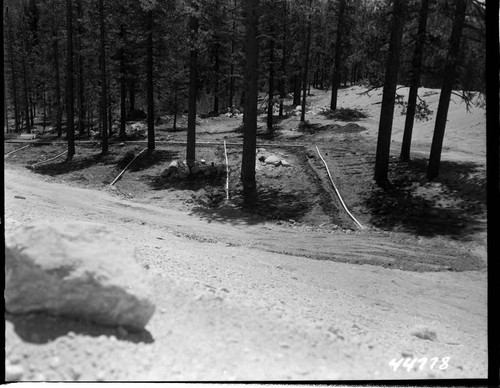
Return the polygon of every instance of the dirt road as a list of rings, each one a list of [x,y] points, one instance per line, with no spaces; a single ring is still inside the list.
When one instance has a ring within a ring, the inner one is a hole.
[[[65,320],[41,316],[21,317],[7,316],[6,341],[8,359],[23,366],[26,380],[220,380],[449,378],[485,377],[487,372],[486,329],[486,274],[484,270],[459,272],[410,272],[381,266],[404,266],[404,262],[417,263],[427,270],[444,268],[457,252],[452,249],[436,250],[432,243],[409,237],[394,239],[394,235],[374,230],[338,232],[311,230],[306,227],[262,222],[239,223],[230,213],[237,210],[227,207],[228,217],[184,213],[173,209],[124,200],[105,191],[89,190],[51,182],[20,168],[8,167],[5,172],[6,231],[37,219],[70,220],[91,220],[109,225],[137,247],[139,261],[150,273],[157,311],[144,332],[136,334]],[[403,357],[428,358],[428,362],[415,364],[413,369],[399,366],[395,372],[389,361]]]

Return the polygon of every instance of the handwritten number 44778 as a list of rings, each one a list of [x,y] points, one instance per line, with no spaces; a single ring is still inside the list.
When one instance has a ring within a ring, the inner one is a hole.
[[[393,370],[396,371],[400,367],[405,368],[409,372],[417,366],[419,370],[423,370],[427,365],[429,369],[433,369],[436,367],[440,370],[444,370],[448,368],[449,364],[448,364],[451,357],[444,357],[441,359],[438,357],[434,357],[430,359],[426,357],[418,358],[411,358],[407,357],[398,359],[394,358],[389,362],[389,366],[393,367]]]

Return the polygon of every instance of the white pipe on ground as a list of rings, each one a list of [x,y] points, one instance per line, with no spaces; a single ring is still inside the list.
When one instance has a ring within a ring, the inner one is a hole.
[[[30,144],[27,145],[12,151],[4,155],[4,159],[5,159],[10,155],[17,152],[22,150],[30,146]]]
[[[147,150],[147,148],[143,150],[140,153],[132,159],[122,171],[113,181],[114,182],[110,183],[110,186],[113,186],[119,179],[133,162],[145,151]]]
[[[228,202],[229,198],[229,170],[228,159],[227,154],[226,141],[224,141],[224,149],[226,165],[226,188],[225,186],[226,192],[226,199]]]
[[[67,153],[68,152],[67,150],[50,159],[33,164],[29,167],[33,168],[39,165],[50,162],[50,161],[54,160]]]
[[[334,182],[329,170],[328,166],[326,162],[323,158],[320,152],[318,147],[316,145],[316,148],[317,152],[324,164],[326,168],[328,175],[336,193],[344,209],[351,218],[357,225],[360,229],[364,229],[364,228],[356,219],[350,212],[347,208]]]

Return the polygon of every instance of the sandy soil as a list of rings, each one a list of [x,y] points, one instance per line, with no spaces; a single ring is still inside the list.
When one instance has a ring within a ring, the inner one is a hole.
[[[158,309],[143,333],[133,333],[45,315],[13,316],[6,313],[6,355],[8,363],[22,368],[22,380],[265,380],[465,378],[487,377],[484,182],[484,110],[475,107],[468,114],[462,104],[451,105],[441,177],[433,183],[424,179],[422,158],[430,147],[432,121],[416,123],[413,160],[408,166],[391,162],[392,190],[383,193],[371,180],[381,90],[363,96],[358,86],[341,90],[339,98],[343,107],[362,108],[369,117],[352,123],[328,120],[317,112],[328,103],[328,93],[316,90],[310,100],[309,122],[317,126],[310,132],[297,131],[298,119],[295,115],[280,122],[276,135],[260,140],[267,152],[279,153],[293,164],[291,168],[258,165],[260,211],[250,212],[241,206],[237,178],[230,182],[231,202],[224,205],[223,178],[205,182],[166,182],[157,177],[168,160],[182,156],[182,146],[159,145],[157,155],[142,160],[112,188],[108,186],[120,170],[117,166],[127,149],[138,153],[144,145],[113,146],[110,156],[96,159],[97,147],[80,147],[71,165],[57,161],[30,172],[25,166],[62,152],[57,146],[31,147],[7,157],[5,173],[6,231],[38,219],[99,221],[110,226],[136,246],[140,263],[149,273]],[[199,120],[198,141],[240,143],[242,135],[235,131],[242,119],[221,117]],[[339,207],[314,147],[318,145],[350,210],[366,228],[360,231]],[[222,163],[222,147],[199,147],[199,158]],[[392,153],[397,157],[405,118],[396,113]],[[229,145],[230,177],[238,177],[239,147]],[[159,138],[182,141],[186,133],[159,131]],[[435,110],[438,95],[427,96],[430,108]],[[421,361],[395,366],[394,362],[404,358]],[[5,152],[21,147],[17,144],[6,144]],[[303,147],[282,148],[285,144]]]

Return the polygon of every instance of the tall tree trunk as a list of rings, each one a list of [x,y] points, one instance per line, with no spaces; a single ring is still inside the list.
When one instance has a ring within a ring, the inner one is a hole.
[[[421,70],[422,64],[422,56],[425,43],[427,19],[428,16],[429,0],[422,0],[419,16],[419,23],[416,46],[415,47],[413,62],[413,72],[410,85],[407,109],[400,159],[402,161],[410,161],[410,153],[412,133],[414,124],[414,119],[418,94],[418,89],[420,85]]]
[[[256,201],[256,185],[255,174],[256,152],[257,116],[258,82],[258,54],[259,52],[257,39],[258,33],[258,14],[259,0],[248,0],[244,2],[245,24],[245,55],[246,59],[245,76],[245,89],[244,126],[243,149],[241,173],[241,179],[243,187],[243,195],[245,203],[249,206],[254,206]]]
[[[29,95],[27,75],[27,59],[23,56],[22,62],[23,78],[23,88],[24,118],[26,125],[26,129],[27,133],[30,133],[31,128],[30,124],[29,109]]]
[[[281,71],[282,73],[280,79],[280,86],[279,84],[280,93],[279,117],[283,117],[284,112],[284,101],[286,97],[286,90],[287,68],[287,32],[288,26],[287,13],[287,6],[288,0],[284,0],[284,5],[283,28],[283,34]]]
[[[66,0],[67,10],[66,9],[67,15],[67,50],[66,93],[66,122],[68,146],[67,161],[71,161],[75,153],[74,132],[74,97],[73,74],[73,29],[72,0]]]
[[[80,136],[83,136],[85,132],[85,123],[84,116],[85,118],[84,105],[84,83],[83,70],[84,72],[82,49],[83,24],[82,19],[83,17],[82,0],[77,0],[76,6],[77,18],[78,22],[77,27],[77,36],[75,41],[77,70],[76,83],[77,106],[78,116],[78,132]]]
[[[120,71],[120,126],[119,135],[120,139],[124,139],[126,134],[126,90],[125,57],[125,51],[124,47],[125,43],[125,25],[122,24],[120,27],[120,42],[119,57],[120,63],[119,67]]]
[[[466,0],[455,0],[455,12],[452,30],[449,42],[449,49],[446,60],[443,75],[443,82],[437,111],[433,137],[429,161],[427,169],[427,178],[430,180],[435,178],[439,175],[439,171],[442,147],[446,125],[448,110],[453,86],[456,79],[456,68],[459,60],[460,42],[465,20],[466,6]]]
[[[135,80],[130,80],[129,85],[129,112],[133,112],[135,109]]]
[[[178,88],[177,83],[178,82],[174,81],[174,109],[173,126],[173,130],[174,132],[177,128],[177,124],[178,106]]]
[[[198,51],[197,47],[198,41],[198,35],[199,21],[196,15],[198,8],[194,1],[192,4],[192,13],[189,19],[189,27],[191,38],[189,69],[190,73],[189,78],[188,105],[188,118],[187,139],[186,160],[189,168],[194,166],[196,158],[196,123],[197,103],[198,81]]]
[[[306,99],[309,67],[309,61],[311,37],[311,20],[312,4],[312,0],[310,0],[309,5],[308,23],[307,30],[307,34],[305,52],[305,59],[303,72],[302,89],[303,87],[302,94],[302,106],[300,122],[305,122]]]
[[[274,97],[274,38],[273,33],[270,40],[270,44],[269,51],[270,49],[269,60],[269,66],[268,89],[268,99],[267,120],[267,129],[268,133],[271,133],[273,128],[273,119]]]
[[[44,82],[43,87],[43,95],[42,93],[43,99],[43,128],[45,131],[46,125],[47,114],[47,110],[46,91],[46,85]]]
[[[149,10],[147,15],[148,21],[147,48],[147,103],[148,109],[147,116],[148,138],[148,151],[150,152],[155,149],[155,142],[154,119],[154,88],[153,79],[153,11]]]
[[[30,109],[29,108],[30,121],[30,127],[33,127],[34,125],[34,119],[36,115],[36,106],[35,101],[33,98],[33,93],[30,93],[29,98],[29,103]]]
[[[0,114],[3,125],[5,123],[6,129],[7,134],[9,131],[6,104],[5,81],[5,75],[2,73],[0,83],[0,89],[2,93],[2,98],[4,102],[0,107]],[[3,66],[5,60],[4,55],[5,54],[4,49],[4,30],[5,29],[1,28],[0,35],[0,60]],[[0,15],[2,22],[4,19],[4,6],[2,1],[0,5],[1,6]],[[2,230],[5,231],[4,227],[2,222]]]
[[[229,107],[231,111],[233,111],[234,101],[235,86],[234,73],[234,69],[235,43],[236,20],[235,13],[237,5],[237,0],[234,0],[233,11],[232,33],[231,44],[231,57],[230,68],[229,101]]]
[[[102,154],[106,154],[108,151],[108,134],[107,111],[107,91],[106,68],[105,34],[104,7],[103,0],[99,0],[99,11],[100,33],[100,66],[101,96],[100,107],[102,126]]]
[[[20,128],[19,117],[19,104],[17,96],[17,82],[15,61],[14,59],[13,40],[12,21],[10,17],[8,6],[5,12],[6,16],[6,20],[8,27],[8,43],[9,61],[11,72],[12,94],[13,104],[14,106],[15,132],[19,132]]]
[[[342,57],[342,36],[344,20],[344,16],[346,4],[346,0],[340,0],[339,5],[337,33],[336,41],[335,46],[335,55],[333,77],[332,84],[332,88],[330,108],[333,112],[337,109],[338,91],[340,83],[341,55]]]
[[[113,108],[111,92],[111,87],[108,76],[107,93],[107,106],[108,112],[107,116],[108,120],[108,136],[110,139],[113,135],[113,117],[112,112],[113,114]]]
[[[298,71],[294,72],[292,79],[293,84],[294,88],[293,103],[294,106],[297,106],[301,104],[301,87],[300,76],[302,73],[302,69],[301,67]]]
[[[213,113],[216,115],[220,114],[219,113],[219,77],[220,67],[219,50],[220,46],[219,42],[215,42],[214,47],[214,98]]]
[[[59,64],[58,41],[56,34],[54,32],[53,37],[53,51],[54,59],[55,81],[55,86],[56,120],[56,125],[57,137],[62,137],[62,102],[60,89],[61,87]]]
[[[390,148],[394,108],[395,97],[400,60],[400,54],[402,42],[403,24],[404,14],[407,0],[394,0],[393,15],[388,57],[386,67],[380,119],[377,146],[374,179],[380,184],[385,184],[388,180],[388,172]]]

